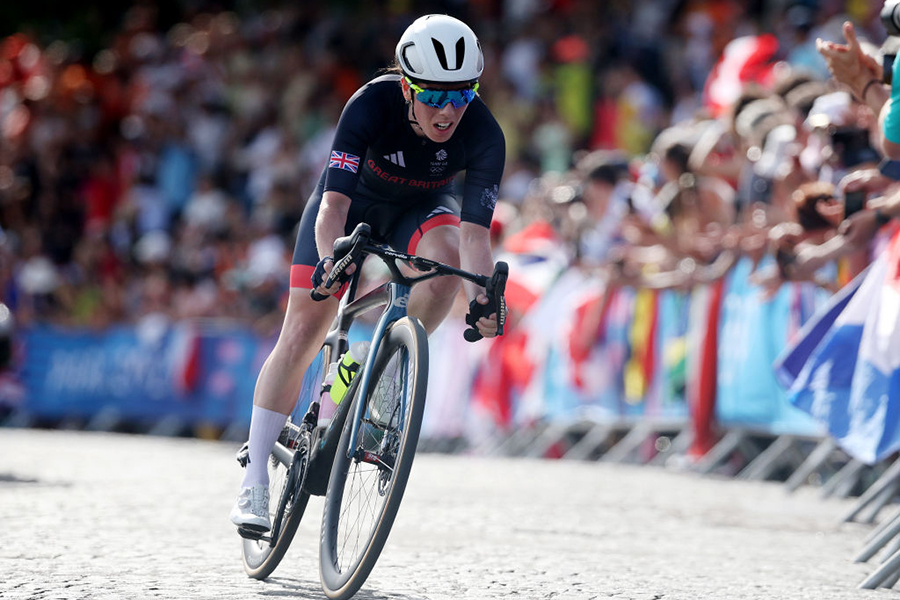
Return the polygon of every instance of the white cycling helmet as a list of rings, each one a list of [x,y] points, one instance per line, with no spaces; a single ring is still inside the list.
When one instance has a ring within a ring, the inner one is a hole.
[[[414,81],[426,83],[441,83],[474,82],[479,78],[483,70],[484,62],[482,51],[477,38],[472,30],[460,20],[446,15],[433,14],[420,17],[409,26],[401,37],[396,47],[396,60],[404,74]]]

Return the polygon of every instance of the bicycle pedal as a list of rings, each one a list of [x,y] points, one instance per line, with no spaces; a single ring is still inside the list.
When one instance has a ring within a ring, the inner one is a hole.
[[[252,540],[265,540],[264,534],[268,533],[269,529],[256,529],[251,526],[239,526],[237,529],[238,533],[242,538]]]
[[[240,466],[244,468],[249,464],[249,442],[245,442],[236,454],[236,459]]]

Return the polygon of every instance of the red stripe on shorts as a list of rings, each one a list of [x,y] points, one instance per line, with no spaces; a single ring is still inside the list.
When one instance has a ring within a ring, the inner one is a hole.
[[[312,289],[312,285],[311,278],[315,270],[315,266],[301,265],[292,265],[290,273],[290,287],[293,288]]]
[[[418,244],[425,233],[437,227],[446,225],[459,227],[460,219],[458,216],[450,214],[442,214],[428,220],[421,224],[411,238],[406,252],[410,254],[415,254]]]

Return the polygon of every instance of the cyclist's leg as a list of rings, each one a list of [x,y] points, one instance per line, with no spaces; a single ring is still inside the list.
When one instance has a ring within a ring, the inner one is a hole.
[[[452,194],[439,193],[431,195],[414,209],[406,214],[398,221],[393,242],[400,248],[406,248],[407,252],[444,263],[459,268],[459,206]],[[455,277],[437,277],[416,286],[413,290],[408,308],[409,314],[420,319],[429,334],[435,330],[448,314],[456,298],[460,285],[459,279]]]
[[[322,193],[321,182],[310,198],[301,218],[291,269],[289,296],[281,332],[274,348],[264,363],[257,380],[254,394],[249,443],[249,461],[242,484],[244,488],[268,484],[267,458],[297,400],[304,373],[316,354],[337,309],[337,302],[333,299],[315,303],[309,296],[309,290],[312,286],[310,278],[318,261],[314,232],[315,221]]]

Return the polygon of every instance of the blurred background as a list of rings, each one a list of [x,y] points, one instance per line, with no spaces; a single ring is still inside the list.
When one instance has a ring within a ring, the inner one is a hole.
[[[100,429],[237,439],[246,435],[256,374],[280,329],[297,222],[325,162],[341,107],[356,89],[392,62],[396,39],[417,16],[445,12],[466,21],[481,39],[487,63],[479,92],[500,123],[507,139],[507,166],[492,230],[498,256],[511,263],[509,335],[471,346],[462,341],[462,308],[432,338],[432,377],[423,443],[446,449],[495,450],[539,456],[595,458],[617,447],[623,458],[702,457],[731,430],[745,431],[743,465],[764,448],[757,441],[787,433],[819,441],[826,430],[791,405],[772,365],[806,320],[870,261],[866,250],[829,265],[804,281],[784,281],[776,267],[787,225],[801,228],[795,239],[832,235],[841,219],[811,223],[802,216],[820,190],[801,185],[835,185],[848,170],[879,158],[867,139],[874,115],[832,81],[814,40],[842,40],[841,24],[849,18],[875,54],[886,35],[877,14],[882,2],[862,0],[610,0],[537,0],[214,2],[172,0],[84,5],[58,2],[7,3],[0,11],[0,191],[0,359],[0,420],[4,425]]]

